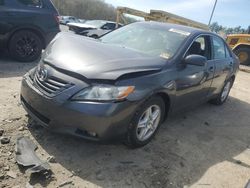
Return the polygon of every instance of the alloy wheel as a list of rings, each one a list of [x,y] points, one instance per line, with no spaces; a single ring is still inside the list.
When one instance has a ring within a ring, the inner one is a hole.
[[[36,41],[33,37],[29,36],[21,36],[17,42],[16,43],[16,50],[18,54],[22,57],[32,56],[35,55],[38,50],[37,42]]]
[[[153,135],[157,128],[159,124],[161,117],[161,108],[157,105],[151,105],[151,106],[147,108],[141,116],[138,122],[137,126],[136,135],[138,140],[143,141],[147,140],[149,138]]]

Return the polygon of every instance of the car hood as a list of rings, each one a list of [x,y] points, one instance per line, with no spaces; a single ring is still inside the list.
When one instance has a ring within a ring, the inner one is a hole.
[[[51,42],[45,51],[43,61],[57,68],[65,70],[71,72],[79,74],[89,79],[103,79],[114,80],[125,74],[148,71],[152,71],[161,70],[164,65],[165,65],[167,60],[160,57],[150,57],[130,49],[124,48],[119,46],[108,44],[103,43],[97,40],[72,34],[61,33]]]

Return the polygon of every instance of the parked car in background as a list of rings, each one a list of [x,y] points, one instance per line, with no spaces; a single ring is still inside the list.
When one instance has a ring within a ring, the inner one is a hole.
[[[114,22],[102,20],[90,20],[83,23],[71,23],[67,24],[70,30],[78,34],[94,38],[98,38],[103,35],[107,33],[116,29],[116,23]],[[118,24],[118,28],[122,26],[122,24]]]
[[[189,27],[155,22],[137,22],[123,27],[107,34],[97,40],[68,33],[60,33],[47,48],[39,65],[24,76],[21,89],[21,100],[24,107],[31,116],[42,125],[52,130],[66,133],[92,140],[106,140],[116,138],[123,139],[129,146],[140,147],[146,144],[151,140],[166,117],[170,115],[204,102],[209,101],[214,104],[221,105],[226,101],[236,76],[239,66],[239,61],[222,38],[213,33]]]
[[[81,23],[84,23],[88,20],[80,19],[79,19],[80,24]]]
[[[77,17],[71,16],[60,16],[60,24],[65,25],[67,25],[69,23],[79,23],[80,22],[79,19],[75,18]]]
[[[39,58],[41,54],[41,52],[60,30],[59,27],[59,15],[56,9],[50,0],[0,0],[0,49],[8,49],[11,56],[16,60],[26,62],[33,61]]]

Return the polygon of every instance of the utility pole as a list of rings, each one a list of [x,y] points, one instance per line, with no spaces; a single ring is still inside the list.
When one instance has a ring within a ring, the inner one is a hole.
[[[217,4],[217,0],[215,0],[215,1],[211,15],[209,21],[208,26],[210,26],[213,15]]]

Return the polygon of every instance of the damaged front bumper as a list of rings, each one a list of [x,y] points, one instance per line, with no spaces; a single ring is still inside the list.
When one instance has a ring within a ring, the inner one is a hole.
[[[43,126],[55,132],[65,133],[91,140],[103,141],[113,139],[119,139],[123,137],[127,131],[127,127],[134,113],[137,108],[137,104],[134,102],[125,101],[121,102],[111,102],[107,103],[80,101],[73,101],[69,100],[70,96],[67,92],[51,98],[47,97],[35,87],[34,83],[27,74],[25,75],[22,81],[21,92],[21,103],[30,116]]]
[[[43,161],[36,155],[35,151],[37,148],[37,147],[32,140],[31,140],[27,137],[18,137],[17,140],[15,149],[16,155],[16,160],[18,164],[23,166],[25,167],[29,167],[28,170],[30,173],[47,172],[51,170],[49,165],[47,162]]]

